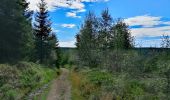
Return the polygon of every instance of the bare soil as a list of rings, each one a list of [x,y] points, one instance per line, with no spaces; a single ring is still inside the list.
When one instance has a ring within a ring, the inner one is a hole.
[[[62,68],[62,70],[61,68],[62,72],[58,79],[54,80],[52,84],[51,88],[47,97],[47,100],[71,100],[71,86],[69,80],[69,70]]]

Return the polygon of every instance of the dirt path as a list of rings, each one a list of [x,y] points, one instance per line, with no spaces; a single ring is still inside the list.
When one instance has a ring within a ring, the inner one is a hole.
[[[66,69],[62,68],[62,70],[61,68],[62,72],[59,78],[53,81],[51,88],[51,91],[50,89],[49,93],[47,97],[47,100],[71,100],[71,87],[68,77],[69,79],[69,71]]]

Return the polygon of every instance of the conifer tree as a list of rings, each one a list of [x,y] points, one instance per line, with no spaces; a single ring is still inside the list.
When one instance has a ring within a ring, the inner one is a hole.
[[[34,41],[33,37],[34,38],[33,34],[32,25],[32,20],[33,10],[32,12],[29,8],[29,2],[28,2],[25,0],[19,0],[18,4],[21,6],[23,12],[22,13],[25,18],[24,17],[23,23],[25,23],[21,25],[23,25],[21,30],[23,31],[22,38],[22,50],[21,48],[22,53],[22,57],[25,61],[26,60],[32,61],[33,57],[33,54],[32,54],[34,51]]]
[[[47,3],[43,0],[41,0],[38,6],[39,8],[39,12],[38,10],[35,16],[34,30],[34,34],[36,38],[35,48],[36,52],[35,50],[35,54],[37,58],[38,61],[39,59],[40,63],[44,63],[43,62],[45,63],[49,57],[51,52],[48,48],[49,44],[49,36],[52,30],[51,29],[51,23],[49,19],[48,18],[49,16],[46,4]]]
[[[26,41],[25,35],[29,32],[31,32],[31,28],[30,24],[28,24],[27,20],[23,14],[24,10],[26,9],[22,7],[22,6],[17,3],[21,1],[15,0],[1,0],[0,7],[0,28],[1,32],[0,37],[0,62],[2,63],[11,62],[15,62],[23,58],[23,53],[25,56],[26,51],[23,50],[24,46],[26,46],[28,42],[29,41]]]
[[[35,40],[35,55],[36,59],[34,60],[41,62],[39,63],[44,64],[56,66],[59,68],[60,64],[60,54],[58,46],[59,46],[58,44],[58,40],[54,32],[52,32],[51,25],[51,23],[49,19],[49,16],[46,4],[47,3],[43,0],[41,0],[41,1],[38,6],[39,8],[39,12],[38,10],[35,16],[34,30]]]

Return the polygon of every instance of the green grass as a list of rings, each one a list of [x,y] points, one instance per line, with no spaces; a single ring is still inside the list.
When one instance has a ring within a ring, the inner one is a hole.
[[[3,100],[16,100],[25,98],[29,93],[37,89],[38,88],[42,87],[43,85],[48,83],[55,78],[56,78],[57,74],[57,69],[53,68],[46,67],[38,64],[25,62],[21,62],[15,65],[1,64],[0,67],[0,99]]]
[[[74,65],[70,68],[75,70],[76,71],[72,71],[71,77],[72,85],[72,100],[96,100],[94,99],[101,100],[169,100],[170,98],[169,93],[170,95],[170,52],[160,51],[158,51],[160,52],[148,50],[150,51],[145,50],[141,52],[142,51],[132,50],[125,50],[121,51],[121,50],[117,52],[111,51],[107,53],[101,54],[99,57],[101,60],[100,64],[94,68],[90,66],[84,65],[81,63],[84,61],[81,61],[77,60],[78,65]],[[69,63],[67,67],[69,67],[70,69]],[[75,67],[75,66],[79,66],[80,67]]]
[[[148,100],[162,100],[162,99],[166,100],[166,95],[165,91],[167,84],[166,78],[159,76],[153,76],[149,78],[134,78],[129,75],[127,74],[129,73],[110,73],[106,71],[98,70],[100,69],[97,69],[93,70],[80,70],[79,72],[75,72],[73,71],[71,75],[72,87],[72,100],[95,100],[93,99],[102,100]]]
[[[34,100],[46,100],[49,92],[50,90],[51,82],[48,87],[49,88],[46,88],[43,92],[42,94],[41,92],[41,94],[34,97]]]
[[[74,100],[87,100],[82,96],[81,91],[81,86],[82,82],[81,79],[84,79],[80,74],[75,72],[71,72],[70,76],[70,80],[72,85],[71,96],[72,94],[71,99]]]

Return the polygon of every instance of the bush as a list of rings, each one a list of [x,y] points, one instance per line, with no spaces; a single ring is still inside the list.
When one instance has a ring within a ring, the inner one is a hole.
[[[42,85],[47,83],[51,80],[56,77],[57,73],[56,69],[52,68],[45,67],[37,64],[25,62],[19,62],[19,63],[15,65],[1,64],[0,67],[0,99],[3,100],[13,100],[17,99],[17,100],[22,98],[27,94],[33,90],[37,88],[42,86]]]

